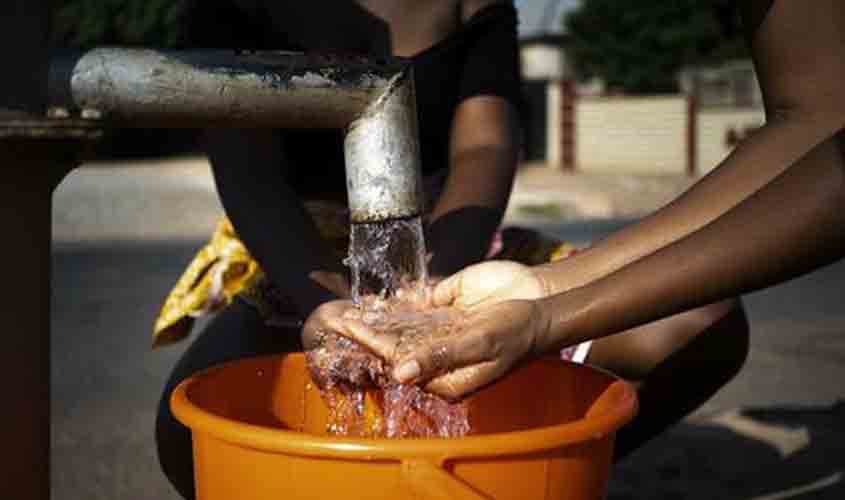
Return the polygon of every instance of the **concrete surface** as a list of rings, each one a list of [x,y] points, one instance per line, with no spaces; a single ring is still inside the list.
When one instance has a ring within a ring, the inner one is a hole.
[[[539,164],[528,164],[519,171],[506,215],[507,223],[535,225],[546,223],[555,224],[561,221],[576,222],[621,219],[633,219],[653,211],[667,203],[688,188],[696,179],[687,176],[659,175],[574,174]]]
[[[103,242],[164,242],[201,240],[207,237],[222,213],[222,208],[216,194],[213,178],[206,160],[192,157],[155,161],[137,161],[129,163],[98,163],[74,170],[63,181],[54,193],[53,238],[56,242],[68,243]]]
[[[177,499],[158,469],[153,442],[153,418],[161,386],[185,345],[152,352],[149,348],[150,328],[163,298],[220,213],[205,164],[195,161],[86,169],[73,173],[56,191],[54,217],[52,344],[52,485],[54,499]],[[773,500],[785,498],[844,499],[845,411],[842,404],[845,375],[845,318],[841,288],[845,275],[844,261],[795,281],[746,297],[752,328],[752,349],[748,363],[740,375],[691,418],[644,447],[614,470],[609,498],[613,500],[668,498]],[[572,241],[590,241],[633,221],[638,216],[666,202],[688,185],[690,179],[560,176],[537,170],[522,171],[514,200],[526,204],[556,203],[572,207],[552,217],[550,209],[517,213],[515,204],[509,213],[510,221],[532,224]]]

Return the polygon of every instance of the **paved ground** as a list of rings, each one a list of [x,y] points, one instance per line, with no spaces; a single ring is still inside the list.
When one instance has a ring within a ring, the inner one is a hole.
[[[149,346],[150,326],[162,298],[220,213],[204,165],[179,163],[164,167],[156,165],[76,171],[57,191],[54,219],[55,248],[53,254],[53,494],[55,499],[177,499],[157,468],[152,438],[153,417],[161,386],[183,346],[151,352]],[[845,263],[840,263],[798,280],[746,297],[753,330],[751,357],[742,373],[691,419],[661,437],[615,468],[610,499],[713,498],[772,500],[783,498],[845,499],[845,406],[835,404],[845,396],[845,313],[840,285],[845,279]],[[514,198],[530,209],[511,208],[511,221],[534,224],[574,241],[589,241],[632,221],[639,214],[665,202],[689,183],[685,178],[545,177],[537,170],[524,172]],[[560,182],[570,198],[548,200],[551,182]],[[636,205],[621,202],[626,197],[635,199]],[[531,181],[543,188],[530,192]],[[601,213],[595,206],[615,207]]]
[[[648,213],[670,201],[694,182],[693,178],[685,176],[640,175],[636,176],[603,174],[573,175],[541,165],[529,164],[519,171],[506,217],[514,223],[536,223],[537,219],[548,218],[556,220],[582,221],[587,220],[629,219]]]

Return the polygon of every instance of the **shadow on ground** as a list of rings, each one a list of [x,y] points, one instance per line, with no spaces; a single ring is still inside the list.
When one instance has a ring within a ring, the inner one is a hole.
[[[177,496],[160,471],[155,452],[154,421],[159,397],[169,371],[184,349],[184,345],[151,351],[151,335],[153,322],[168,290],[173,285],[199,245],[200,241],[177,244],[146,244],[106,243],[95,245],[54,244],[51,313],[51,498],[55,500],[88,499],[94,500],[145,499],[177,500]]]
[[[840,402],[830,407],[760,408],[746,410],[741,413],[696,423],[683,423],[642,448],[615,467],[608,500],[659,499],[734,499],[738,500],[819,499],[832,500],[845,498],[845,403]]]

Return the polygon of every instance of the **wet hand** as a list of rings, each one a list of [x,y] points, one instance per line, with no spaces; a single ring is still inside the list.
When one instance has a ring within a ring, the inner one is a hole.
[[[521,361],[534,355],[536,340],[545,335],[549,327],[549,322],[538,301],[530,300],[509,300],[478,307],[461,320],[461,324],[452,335],[423,344],[396,362],[392,377],[402,383],[424,383],[427,390],[449,399],[460,398],[498,379]]]
[[[426,389],[449,399],[459,398],[498,379],[518,362],[532,353],[535,339],[549,327],[534,299],[548,296],[548,288],[540,275],[533,269],[520,263],[508,261],[489,261],[469,267],[437,284],[432,295],[433,306],[450,306],[465,311],[466,316],[453,335],[421,346],[397,362],[393,377],[401,382],[428,381]]]
[[[530,300],[548,296],[548,288],[539,274],[532,268],[516,262],[500,260],[502,261],[489,261],[471,266],[438,283],[434,288],[432,298],[434,307],[450,306],[465,310],[489,305],[508,300]]]
[[[336,333],[340,333],[347,330],[345,318],[349,311],[356,310],[351,300],[333,300],[322,304],[313,311],[306,320],[303,325],[301,336],[303,348],[307,351],[315,348],[321,345],[324,337],[329,334]]]
[[[351,300],[335,300],[324,303],[312,312],[303,325],[302,334],[302,344],[305,351],[319,347],[327,336],[338,335],[351,339],[362,345],[389,363],[397,359],[402,338],[402,329],[391,329],[385,319],[391,318],[380,312],[362,312],[361,308],[355,306]],[[396,295],[409,310],[425,310],[431,308],[427,293],[422,295],[400,290]],[[364,297],[364,303],[373,307],[372,297]]]
[[[535,341],[548,327],[538,302],[531,300],[547,296],[545,283],[531,268],[515,262],[491,261],[472,266],[438,283],[431,294],[431,307],[453,307],[461,313],[450,335],[431,339],[416,346],[409,352],[401,348],[402,337],[396,332],[375,329],[365,316],[348,301],[329,302],[317,309],[307,321],[303,333],[303,343],[306,348],[319,344],[319,339],[326,334],[338,334],[354,340],[394,366],[392,377],[403,383],[426,383],[426,389],[449,399],[459,398],[499,378],[521,360],[532,354]]]

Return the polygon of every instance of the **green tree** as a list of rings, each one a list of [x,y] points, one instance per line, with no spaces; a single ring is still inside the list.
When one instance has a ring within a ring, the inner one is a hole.
[[[581,5],[565,19],[565,28],[570,37],[567,51],[579,79],[601,78],[610,89],[633,94],[672,92],[677,89],[676,75],[679,69],[686,66],[739,57],[744,54],[736,10],[729,0],[665,0],[626,2],[615,0],[582,0]]]
[[[53,16],[52,36],[55,46],[89,48],[96,45],[111,45],[165,47],[171,47],[179,43],[180,37],[178,17],[182,7],[182,0],[56,0]]]

